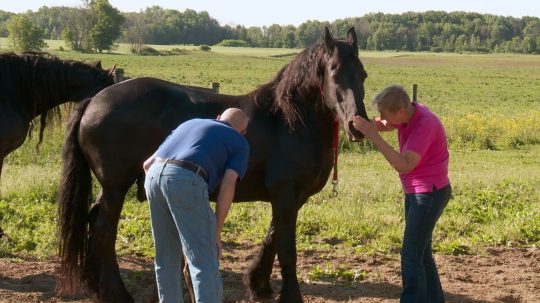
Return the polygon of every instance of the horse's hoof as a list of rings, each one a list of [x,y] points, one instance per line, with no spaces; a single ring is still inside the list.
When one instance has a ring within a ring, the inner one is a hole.
[[[303,301],[302,297],[300,293],[292,295],[280,295],[278,299],[278,302],[281,303],[303,303]]]
[[[272,298],[274,294],[274,292],[271,286],[269,284],[262,287],[258,287],[250,291],[252,294],[252,299],[257,299]]]

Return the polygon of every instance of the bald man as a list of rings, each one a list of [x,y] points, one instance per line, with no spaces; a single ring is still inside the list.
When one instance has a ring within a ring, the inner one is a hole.
[[[194,119],[184,122],[175,129],[143,166],[146,173],[145,188],[150,207],[152,231],[155,247],[155,270],[160,302],[183,302],[180,265],[183,253],[189,266],[196,302],[215,303],[222,302],[222,283],[219,271],[219,259],[221,255],[221,232],[234,196],[236,180],[243,177],[247,168],[249,152],[249,145],[244,136],[249,120],[247,116],[242,110],[235,108],[228,108],[216,119]],[[215,215],[210,206],[209,196],[219,186]]]

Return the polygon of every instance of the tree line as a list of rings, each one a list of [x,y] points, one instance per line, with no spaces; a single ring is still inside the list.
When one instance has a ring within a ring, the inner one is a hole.
[[[30,11],[18,15],[0,10],[0,36],[13,36],[14,24],[34,30],[33,35],[48,39],[64,39],[72,49],[84,51],[100,51],[113,49],[116,42],[130,43],[133,52],[139,52],[145,44],[176,44],[217,45],[281,48],[302,48],[310,46],[319,41],[325,26],[337,33],[345,33],[347,29],[353,25],[356,29],[360,48],[366,50],[431,51],[440,52],[503,52],[540,54],[540,17],[526,17],[518,18],[466,12],[444,12],[440,11],[410,12],[399,14],[369,13],[363,16],[336,20],[332,22],[306,21],[298,26],[273,24],[269,26],[253,27],[221,25],[205,11],[198,12],[188,9],[182,12],[177,10],[153,6],[139,12],[120,12],[109,4],[108,0],[83,0],[83,6],[79,8],[65,7],[40,7],[37,12]]]

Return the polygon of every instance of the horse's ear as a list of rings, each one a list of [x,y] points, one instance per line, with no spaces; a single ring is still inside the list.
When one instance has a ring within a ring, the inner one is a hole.
[[[330,33],[330,32],[328,28],[329,27],[325,27],[325,43],[328,50],[331,51],[333,49],[334,43],[334,39]]]
[[[94,67],[97,68],[102,69],[101,61],[99,60],[94,62],[89,64],[89,65]]]
[[[109,76],[113,75],[116,68],[116,64],[114,64],[114,66],[109,70],[108,74]]]
[[[352,27],[348,30],[347,35],[347,39],[348,43],[352,44],[352,45],[355,50],[357,54],[358,52],[358,42],[356,33],[354,27]]]

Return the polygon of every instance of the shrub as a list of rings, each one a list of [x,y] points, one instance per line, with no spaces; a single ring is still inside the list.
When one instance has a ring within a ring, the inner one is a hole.
[[[142,47],[139,54],[142,55],[161,55],[161,53],[157,50],[151,47],[145,46],[146,47]]]
[[[234,47],[250,47],[249,43],[244,40],[225,39],[218,44],[219,46]]]
[[[211,51],[211,47],[207,45],[202,45],[198,48],[202,51]]]

